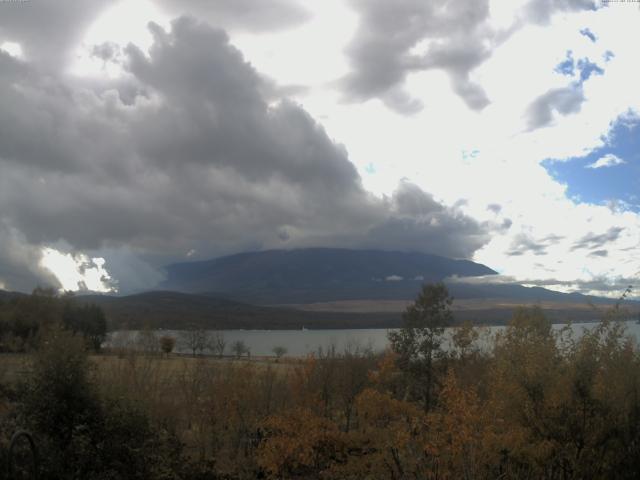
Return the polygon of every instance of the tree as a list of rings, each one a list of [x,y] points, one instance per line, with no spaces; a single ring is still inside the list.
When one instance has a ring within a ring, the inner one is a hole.
[[[451,339],[454,347],[455,353],[460,360],[464,362],[469,355],[473,353],[473,345],[478,339],[480,335],[471,322],[468,321],[455,328]]]
[[[165,432],[156,429],[138,403],[124,397],[108,395],[94,379],[94,371],[87,355],[85,338],[55,325],[42,330],[38,349],[33,358],[32,371],[27,380],[20,388],[17,405],[19,423],[30,429],[36,436],[40,462],[39,479],[63,479],[80,478],[88,480],[123,478],[141,479],[152,478],[184,478],[173,474],[174,465],[181,465],[180,446],[177,442],[169,441]]]
[[[216,355],[220,358],[224,355],[225,348],[227,343],[222,332],[213,332],[209,337],[208,342],[208,348]]]
[[[287,353],[287,349],[285,347],[281,346],[277,346],[273,347],[272,351],[278,360]]]
[[[63,299],[62,321],[64,326],[74,333],[80,333],[95,351],[99,351],[106,338],[107,324],[104,312],[100,307],[94,304],[89,304],[79,305],[74,302],[72,296],[68,295]]]
[[[194,357],[198,354],[202,354],[207,346],[207,334],[205,330],[195,328],[197,329],[186,330],[181,333],[181,340],[184,347],[191,351]]]
[[[413,304],[409,306],[403,315],[403,325],[401,329],[389,333],[388,337],[393,350],[398,354],[398,366],[410,379],[409,387],[413,389],[423,404],[425,411],[429,411],[433,404],[433,396],[436,378],[434,362],[443,354],[441,347],[445,327],[451,325],[453,316],[450,307],[453,300],[449,295],[447,287],[442,283],[424,285],[420,293]]]
[[[161,349],[167,356],[172,352],[174,348],[176,343],[176,339],[173,337],[165,335],[166,336],[162,336],[159,340]]]
[[[138,332],[136,340],[137,345],[140,350],[147,354],[155,354],[159,353],[159,342],[155,331],[148,327],[146,327]]]
[[[68,445],[76,426],[87,422],[96,415],[97,401],[89,380],[90,367],[83,339],[79,336],[54,325],[43,333],[39,348],[34,358],[33,373],[22,394],[23,401],[21,412],[32,424],[35,430],[47,434],[59,445]]]
[[[243,340],[238,340],[234,342],[233,343],[231,347],[233,353],[234,353],[237,358],[241,357],[244,353],[249,353],[249,349],[246,345]]]

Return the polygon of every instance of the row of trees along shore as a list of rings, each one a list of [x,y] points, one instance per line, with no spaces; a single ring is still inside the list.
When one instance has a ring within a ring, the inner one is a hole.
[[[32,340],[33,354],[23,356],[31,367],[23,379],[13,380],[5,361],[17,355],[0,355],[0,465],[5,465],[9,435],[19,427],[31,429],[41,454],[41,479],[395,479],[636,479],[640,470],[640,354],[636,340],[626,335],[621,305],[602,313],[602,320],[580,336],[568,328],[554,328],[537,307],[518,309],[506,329],[492,336],[469,324],[453,327],[452,348],[444,349],[445,329],[451,323],[450,298],[443,284],[427,285],[404,316],[404,327],[389,334],[390,348],[380,355],[357,345],[320,350],[306,358],[271,362],[223,362],[211,357],[164,357],[131,351],[121,357],[88,354],[89,336],[64,321],[40,325]]]
[[[207,330],[193,327],[176,333],[158,332],[147,328],[140,331],[134,336],[128,331],[120,331],[112,334],[107,348],[108,352],[122,355],[132,350],[136,350],[145,354],[162,354],[168,356],[177,349],[182,353],[187,353],[194,357],[204,355],[214,356],[220,358],[230,354],[236,358],[246,357],[251,359],[251,350],[243,340],[236,340],[228,344],[223,332]],[[286,347],[276,345],[271,351],[278,360],[287,353]]]
[[[107,330],[107,323],[105,315],[102,309],[96,305],[77,302],[71,294],[58,295],[54,289],[36,288],[31,295],[21,295],[12,297],[4,301],[0,300],[0,352],[24,352],[28,350],[37,348],[41,331],[55,325],[60,325],[70,332],[81,335],[92,350],[98,351],[106,338]]]

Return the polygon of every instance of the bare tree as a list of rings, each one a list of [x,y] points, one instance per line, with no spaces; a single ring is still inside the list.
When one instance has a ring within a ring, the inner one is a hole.
[[[121,331],[116,331],[109,335],[107,342],[109,346],[113,351],[118,353],[119,358],[123,356],[127,350],[131,350],[134,345],[134,338],[131,332],[126,330],[119,330]]]
[[[160,347],[159,341],[155,331],[147,327],[139,331],[136,338],[136,342],[138,349],[142,351],[147,354],[155,354],[159,353]]]
[[[241,340],[236,340],[238,341],[233,342],[231,348],[236,357],[239,358],[245,353],[247,353],[247,355],[250,355],[250,351],[248,347],[246,346],[245,342]]]
[[[207,346],[207,333],[204,329],[194,329],[186,330],[181,332],[180,337],[181,343],[184,348],[192,352],[192,354],[194,357],[198,354],[202,354]]]
[[[217,332],[209,332],[207,344],[208,348],[212,353],[220,358],[224,355],[224,353],[227,343],[222,332],[215,331]]]

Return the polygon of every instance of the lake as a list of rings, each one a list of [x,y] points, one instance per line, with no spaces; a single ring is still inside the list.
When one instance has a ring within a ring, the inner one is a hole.
[[[341,329],[339,330],[223,330],[217,331],[223,335],[227,345],[225,354],[231,354],[231,345],[236,341],[243,341],[253,356],[272,356],[274,347],[281,346],[287,348],[287,355],[294,356],[305,356],[316,351],[320,348],[326,349],[334,344],[338,353],[349,347],[370,348],[375,351],[383,351],[388,345],[387,337],[388,329]],[[123,330],[109,333],[105,347],[127,346],[133,348],[140,331]],[[160,330],[155,332],[158,337],[165,335],[173,336],[178,340],[174,351],[178,353],[191,353],[181,340],[183,332],[175,330]],[[495,334],[505,328],[504,326],[481,327],[482,332],[480,345],[488,345]],[[636,341],[640,340],[640,325],[633,320],[624,322],[628,334],[635,337]],[[593,329],[598,323],[576,323],[571,325],[573,335],[578,336],[586,329]],[[562,329],[565,324],[553,324],[554,329]],[[448,348],[448,340],[445,340],[445,348]]]

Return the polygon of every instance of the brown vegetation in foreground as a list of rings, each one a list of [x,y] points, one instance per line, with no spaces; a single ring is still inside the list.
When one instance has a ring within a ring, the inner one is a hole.
[[[17,385],[4,378],[0,415],[0,455],[6,456],[6,439],[19,424],[32,430],[42,451],[43,478],[238,479],[268,478],[281,479],[583,479],[636,478],[640,467],[640,355],[636,343],[625,336],[622,324],[616,321],[617,308],[596,327],[579,338],[571,338],[568,329],[555,332],[539,308],[520,309],[489,350],[478,348],[479,334],[470,324],[456,328],[453,351],[442,351],[442,329],[450,319],[448,295],[441,286],[429,286],[405,314],[405,328],[391,340],[393,349],[380,356],[353,346],[340,353],[331,348],[304,359],[263,362],[206,358],[182,358],[136,353],[88,358],[82,338],[53,326],[41,335],[26,382]]]

